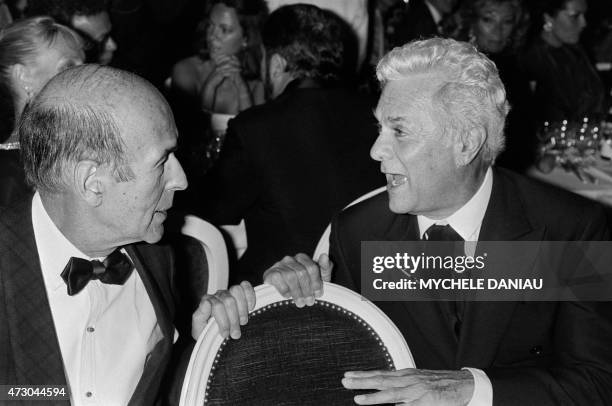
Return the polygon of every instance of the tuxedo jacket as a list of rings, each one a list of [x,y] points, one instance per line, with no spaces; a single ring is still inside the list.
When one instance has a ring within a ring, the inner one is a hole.
[[[59,343],[47,297],[34,236],[31,214],[31,199],[12,208],[0,210],[0,384],[55,385],[67,385]],[[172,256],[169,249],[143,243],[130,245],[125,248],[133,262],[151,300],[163,337],[156,345],[147,358],[142,376],[130,401],[129,405],[151,405],[157,403],[163,378],[171,358],[174,335],[175,295],[172,281],[174,272]],[[67,400],[53,404],[70,404]]]
[[[19,150],[0,150],[0,206],[8,206],[24,198],[32,192],[31,188],[27,185],[23,166],[21,162]]]
[[[494,405],[612,405],[612,315],[610,303],[556,302],[466,302],[462,327],[458,338],[448,320],[443,302],[376,302],[393,321],[404,335],[418,369],[456,370],[466,366],[483,369],[492,381]],[[601,207],[582,198],[500,169],[494,171],[492,194],[481,227],[479,241],[539,241],[610,240],[605,217]],[[335,266],[335,281],[360,293],[360,241],[408,241],[420,239],[416,216],[393,214],[388,207],[388,198],[386,192],[346,210],[333,222],[330,243],[330,253]],[[508,267],[509,272],[521,262]]]
[[[202,190],[207,207],[204,217],[217,224],[235,224],[245,219],[248,247],[238,264],[238,272],[231,275],[234,282],[245,279],[259,285],[264,271],[285,255],[293,255],[299,252],[312,253],[332,216],[359,196],[385,184],[376,162],[369,159],[369,151],[377,135],[377,127],[372,113],[373,103],[353,91],[342,88],[324,88],[309,80],[296,80],[276,99],[243,112],[230,122],[220,159],[211,177],[213,184]]]

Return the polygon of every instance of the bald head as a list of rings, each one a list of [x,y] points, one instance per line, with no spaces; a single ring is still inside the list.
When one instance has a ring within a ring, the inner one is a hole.
[[[162,97],[155,87],[144,79],[132,73],[114,68],[93,64],[79,66],[63,71],[50,80],[41,91],[35,101],[39,103],[66,103],[80,105],[94,105],[100,108],[110,108],[117,107],[121,108],[120,103],[127,103],[131,105],[139,101],[156,100]]]
[[[85,158],[104,164],[110,164],[115,168],[117,179],[127,180],[132,176],[126,162],[125,147],[129,132],[121,131],[122,123],[136,110],[150,109],[152,105],[160,106],[169,113],[167,105],[157,90],[145,80],[131,73],[105,66],[93,65],[83,65],[63,71],[50,80],[25,110],[21,118],[18,128],[25,171],[28,181],[39,190],[51,192],[60,192],[68,186],[69,167]]]

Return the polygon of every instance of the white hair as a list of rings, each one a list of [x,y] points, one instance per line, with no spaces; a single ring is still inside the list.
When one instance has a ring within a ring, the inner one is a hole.
[[[463,136],[467,135],[470,129],[479,126],[484,127],[487,137],[480,153],[483,162],[492,163],[504,147],[504,126],[506,117],[510,109],[505,90],[500,78],[495,64],[471,44],[450,39],[433,38],[411,42],[401,47],[396,47],[382,58],[376,69],[378,79],[384,87],[387,82],[404,79],[416,74],[439,73],[442,78],[440,88],[434,92],[432,104],[446,113],[443,126],[445,130],[454,130]]]

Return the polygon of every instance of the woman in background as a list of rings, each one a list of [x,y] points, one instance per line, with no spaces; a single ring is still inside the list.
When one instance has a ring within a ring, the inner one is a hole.
[[[84,59],[81,41],[78,35],[68,28],[58,24],[48,17],[36,17],[18,21],[0,31],[0,104],[0,147],[0,206],[6,205],[20,198],[29,192],[19,158],[19,145],[16,132],[14,128],[27,104],[54,75],[69,67],[82,64]]]
[[[523,62],[531,77],[535,82],[536,111],[539,121],[556,121],[567,120],[580,122],[585,117],[601,119],[604,107],[604,90],[602,82],[579,42],[581,34],[586,25],[585,14],[587,10],[586,0],[541,0],[535,22],[537,31],[533,42],[524,57]]]
[[[199,103],[201,109],[209,112],[234,115],[254,104],[261,104],[264,100],[264,90],[261,78],[261,61],[263,55],[260,32],[267,13],[266,3],[262,0],[212,0],[209,5],[206,19],[199,26],[198,33],[197,54],[179,62],[173,67],[172,80],[172,87],[192,97]]]
[[[242,111],[252,106],[264,102],[264,89],[261,70],[263,55],[261,36],[264,21],[268,14],[267,6],[265,0],[211,0],[207,6],[205,19],[198,25],[196,46],[197,54],[180,61],[173,68],[170,89],[170,99],[181,138],[179,142],[178,153],[190,183],[195,184],[213,165],[220,152],[229,120]],[[178,204],[182,204],[179,197]]]
[[[522,172],[535,161],[535,126],[532,114],[532,99],[527,76],[519,64],[519,56],[524,46],[529,17],[520,0],[465,0],[457,11],[445,24],[445,30],[449,36],[459,40],[469,41],[490,58],[496,65],[506,90],[511,109],[507,119],[506,130],[506,149],[498,158],[497,163],[502,166]]]

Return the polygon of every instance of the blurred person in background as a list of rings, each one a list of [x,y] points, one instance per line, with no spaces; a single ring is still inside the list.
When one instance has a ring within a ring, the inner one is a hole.
[[[385,17],[387,44],[387,50],[404,44],[413,40],[438,36],[442,34],[442,23],[444,18],[452,13],[460,0],[415,0],[405,1],[396,1],[396,5],[389,8]]]
[[[86,63],[98,63],[104,65],[110,64],[117,46],[111,35],[112,25],[108,11],[106,0],[37,0],[29,3],[25,13],[30,16],[49,16],[55,19],[59,23],[70,27],[79,34],[83,42]]]
[[[263,85],[261,79],[261,62],[262,58],[261,29],[267,13],[266,3],[262,0],[212,0],[208,8],[207,16],[198,27],[197,54],[179,62],[174,66],[172,74],[172,87],[198,100],[201,109],[211,112],[234,115],[256,104],[262,103],[264,99]]]
[[[263,271],[284,255],[299,252],[313,252],[332,216],[358,197],[384,184],[384,179],[375,164],[367,159],[369,149],[376,136],[377,127],[372,115],[373,102],[344,84],[344,68],[343,21],[335,14],[312,5],[300,4],[281,7],[272,13],[264,26],[263,41],[266,52],[267,79],[266,86],[272,99],[264,104],[246,110],[230,121],[224,146],[217,163],[203,184],[192,188],[194,202],[200,201],[199,211],[212,222],[221,225],[245,223],[248,247],[235,268],[230,269],[230,280],[260,281]]]
[[[221,149],[228,121],[241,111],[264,101],[264,89],[261,70],[263,51],[261,36],[261,30],[268,11],[265,0],[211,0],[205,8],[205,18],[200,22],[196,31],[196,54],[180,61],[173,67],[169,85],[169,98],[180,134],[178,155],[183,163],[189,181],[194,183],[199,181],[215,162]],[[184,194],[179,194],[177,206],[191,205],[189,201],[183,201]]]
[[[0,29],[1,29],[10,24],[13,20],[12,15],[8,6],[5,2],[4,0],[0,0]]]
[[[24,11],[27,6],[27,0],[0,0],[0,29],[5,27],[14,21],[24,18]]]
[[[57,23],[49,17],[37,17],[18,21],[0,31],[0,117],[0,187],[0,207],[9,204],[26,195],[30,190],[26,183],[20,160],[18,139],[14,127],[27,103],[42,89],[48,80],[65,69],[83,63],[84,57],[81,40],[77,34],[70,29]]]
[[[521,0],[466,0],[445,24],[444,29],[448,36],[458,40],[471,42],[480,51],[484,53],[495,63],[506,91],[511,110],[507,118],[505,133],[506,137],[506,149],[496,160],[499,165],[519,171],[524,171],[533,163],[535,154],[534,120],[532,114],[532,98],[529,86],[529,81],[518,60],[524,46],[529,20],[527,11],[523,8]]]
[[[535,112],[539,121],[581,121],[585,117],[600,119],[604,108],[604,93],[603,84],[579,41],[582,33],[587,24],[585,17],[587,10],[587,0],[541,0],[537,8],[534,21],[535,35],[522,61],[531,79],[535,81],[535,101],[537,108]]]
[[[348,64],[349,72],[359,72],[367,56],[368,36],[370,32],[370,20],[368,0],[267,0],[268,5],[271,12],[284,5],[300,4],[310,4],[332,12],[342,19],[346,23],[347,35],[345,47],[345,53],[351,52],[347,56],[345,62]]]
[[[527,27],[527,13],[523,8],[520,0],[465,0],[445,25],[445,31],[455,39],[465,41],[469,41],[488,56],[513,53],[523,45]]]

